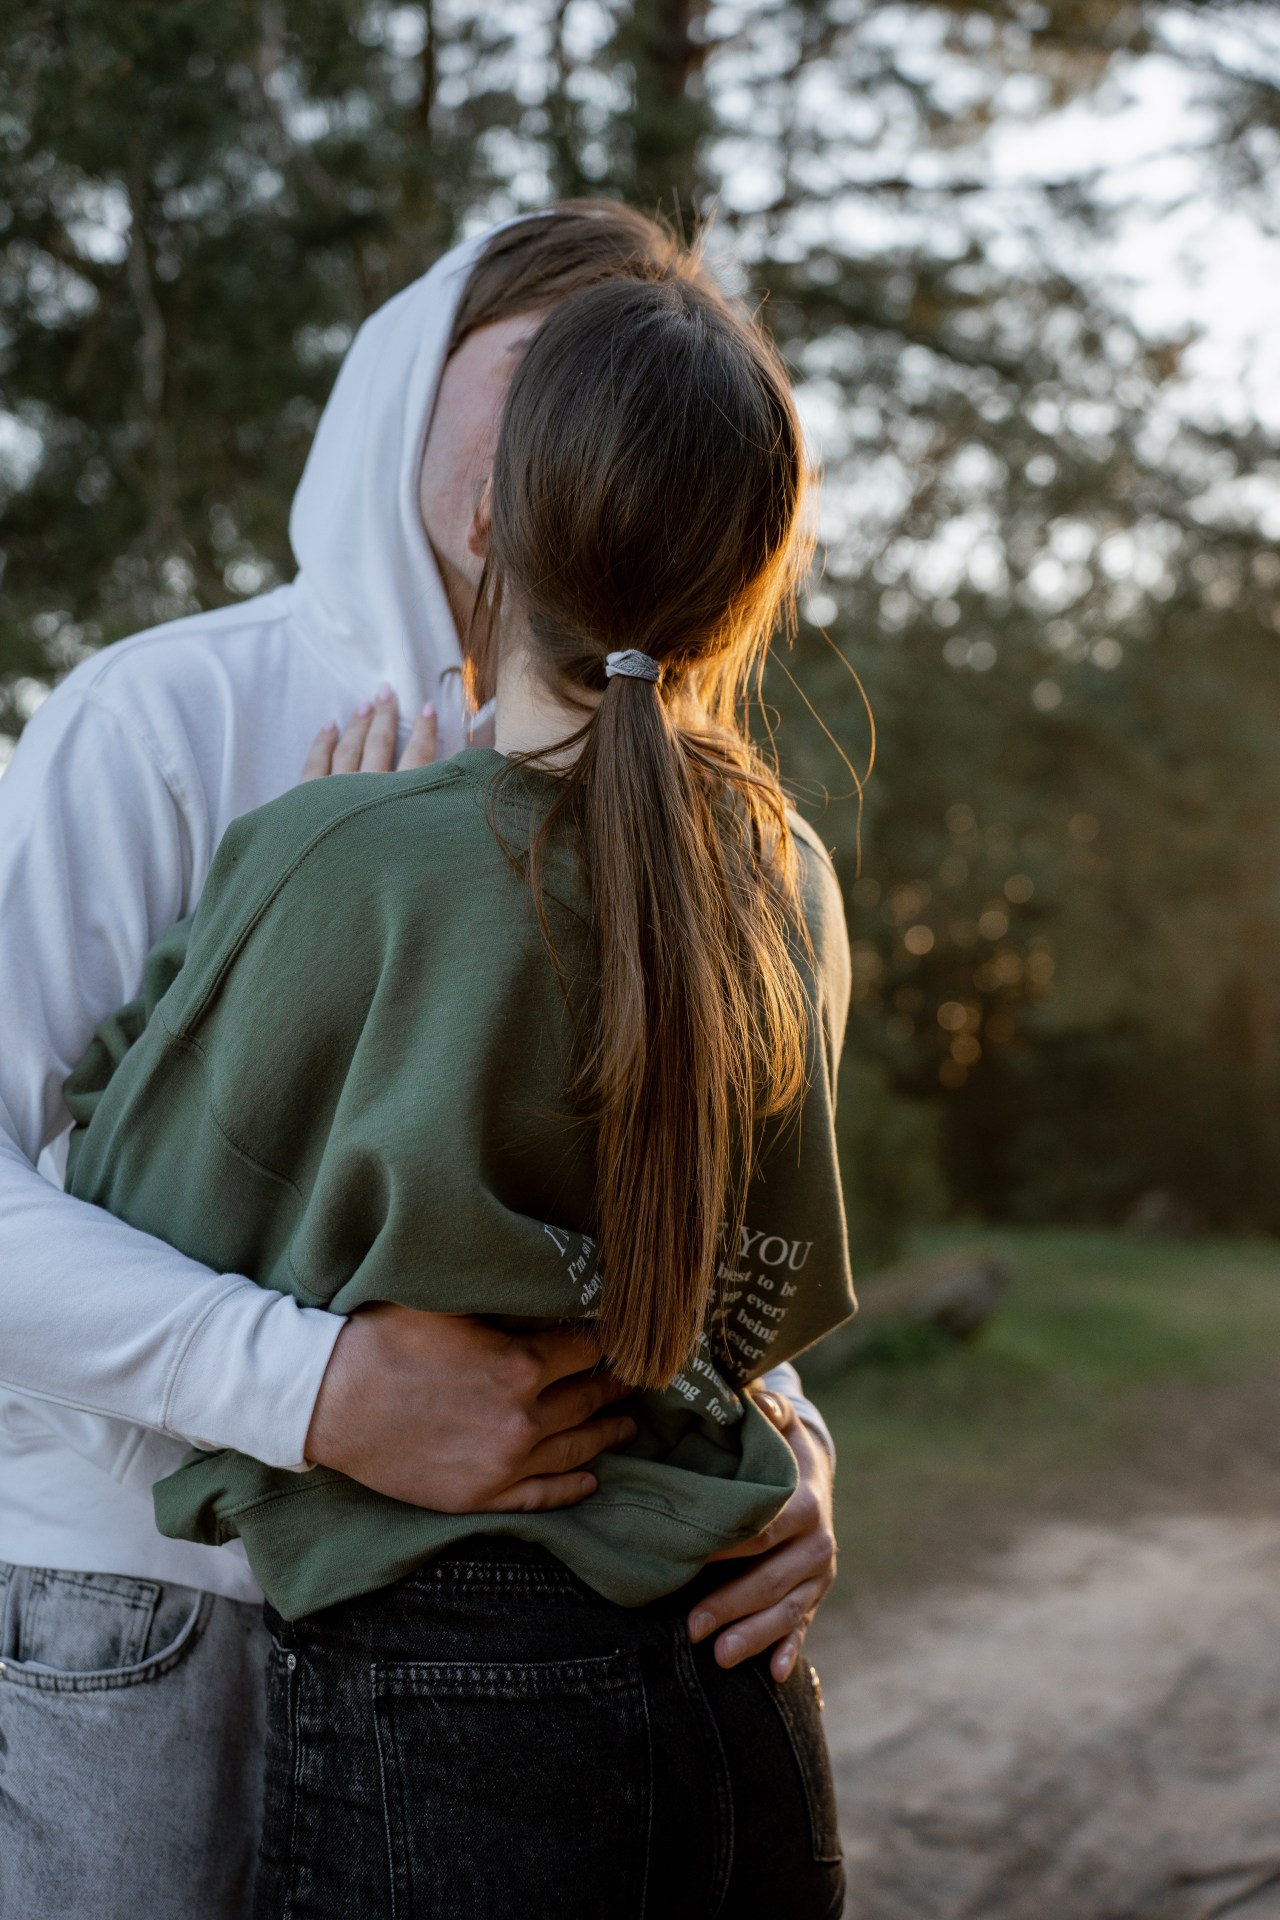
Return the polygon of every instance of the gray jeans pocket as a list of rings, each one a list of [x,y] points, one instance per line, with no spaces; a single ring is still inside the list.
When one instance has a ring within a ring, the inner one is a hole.
[[[179,1664],[197,1643],[208,1617],[211,1597],[186,1587],[117,1575],[19,1567],[0,1562],[0,1682],[51,1692],[85,1693],[137,1685],[159,1678]]]

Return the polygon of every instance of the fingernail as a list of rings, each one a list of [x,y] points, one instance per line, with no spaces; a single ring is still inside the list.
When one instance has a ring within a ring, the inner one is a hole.
[[[636,1422],[630,1419],[624,1419],[620,1427],[620,1438],[624,1443],[628,1443],[636,1438],[638,1430]]]
[[[357,706],[356,711],[357,717],[367,717],[373,712],[373,707],[371,702],[366,701]]]
[[[714,1630],[715,1624],[714,1618],[709,1612],[699,1611],[692,1616],[689,1623],[689,1631],[691,1640],[695,1643],[703,1639]]]
[[[331,721],[326,724],[322,730],[326,735],[336,735],[340,731],[337,722]]]
[[[423,706],[421,716],[424,720],[430,720],[436,718],[436,710],[433,703],[429,702]]]
[[[392,689],[386,682],[382,682],[379,686],[376,692],[376,700],[380,703],[387,703],[392,697]]]
[[[778,1682],[784,1682],[790,1678],[796,1664],[797,1657],[797,1650],[791,1648],[783,1657],[780,1663],[780,1669],[777,1674]]]
[[[722,1639],[718,1645],[717,1652],[719,1663],[723,1666],[731,1666],[744,1656],[746,1649],[744,1644],[738,1636],[731,1634]]]

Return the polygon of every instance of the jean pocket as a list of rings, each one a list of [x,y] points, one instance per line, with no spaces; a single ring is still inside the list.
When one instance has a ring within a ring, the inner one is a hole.
[[[753,1668],[784,1722],[799,1773],[808,1813],[813,1859],[819,1865],[840,1862],[842,1856],[834,1782],[822,1718],[822,1695],[816,1671],[806,1660],[798,1660],[787,1681],[779,1685],[760,1665]]]
[[[0,1681],[48,1692],[90,1693],[137,1685],[160,1677],[178,1665],[195,1646],[209,1613],[211,1597],[186,1588],[123,1576],[42,1569],[11,1568],[7,1585],[6,1627]]]
[[[376,1663],[373,1670],[374,1703],[395,1920],[594,1920],[606,1913],[616,1920],[643,1915],[651,1803],[651,1761],[644,1685],[636,1655],[620,1652],[601,1657],[534,1663]]]

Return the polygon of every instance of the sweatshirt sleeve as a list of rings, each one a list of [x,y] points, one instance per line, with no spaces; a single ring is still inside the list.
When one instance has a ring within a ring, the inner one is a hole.
[[[0,1386],[32,1397],[146,1426],[203,1447],[230,1446],[272,1465],[299,1468],[315,1396],[343,1321],[231,1274],[221,1275],[59,1190],[36,1170],[41,1151],[68,1125],[62,1085],[102,1019],[136,994],[152,942],[186,911],[193,882],[186,796],[177,793],[149,745],[124,714],[78,687],[56,691],[31,722],[0,785],[0,1352]]]
[[[808,939],[797,943],[796,958],[809,1006],[806,1085],[797,1109],[765,1125],[740,1224],[739,1240],[721,1269],[723,1309],[716,1336],[728,1375],[737,1381],[764,1380],[774,1367],[797,1356],[855,1312],[835,1121],[837,1072],[847,1015],[850,978],[848,939],[838,885],[830,860],[810,830],[797,821],[794,828],[799,856],[801,905]],[[809,1424],[830,1444],[809,1413],[778,1383]]]
[[[848,937],[838,885],[831,863],[812,829],[796,821],[797,834],[807,849],[806,867],[811,879],[810,900],[816,892],[822,897],[822,907],[816,914],[819,954],[819,1000],[823,1030],[823,1064],[828,1078],[833,1115],[835,1090],[851,995],[851,963]],[[822,1441],[834,1468],[836,1457],[834,1440],[820,1410],[805,1396],[799,1374],[790,1362],[785,1362],[766,1373],[759,1384],[789,1400],[802,1422]]]

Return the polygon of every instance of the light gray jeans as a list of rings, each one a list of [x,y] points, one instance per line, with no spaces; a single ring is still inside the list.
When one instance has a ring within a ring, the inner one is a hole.
[[[257,1607],[177,1586],[119,1576],[28,1569],[0,1561],[0,1914],[20,1920],[247,1920],[260,1819],[265,1667],[269,1641]]]

